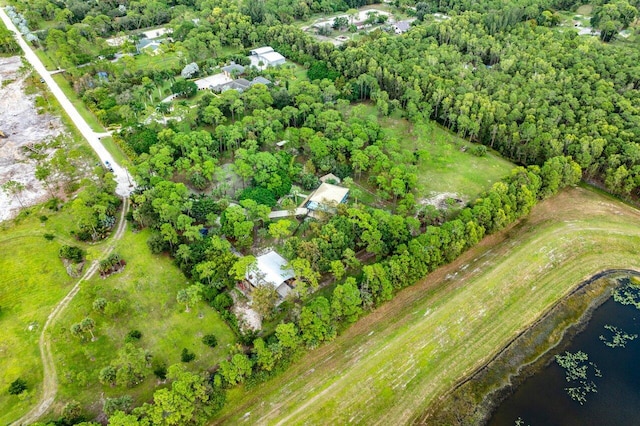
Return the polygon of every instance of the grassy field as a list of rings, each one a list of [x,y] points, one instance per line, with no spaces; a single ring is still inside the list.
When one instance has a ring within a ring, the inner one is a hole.
[[[483,191],[490,188],[492,184],[506,176],[515,165],[496,154],[489,152],[483,157],[474,156],[469,150],[475,145],[454,135],[433,122],[422,124],[412,128],[407,120],[386,119],[382,122],[388,132],[399,140],[402,147],[411,150],[426,150],[429,156],[418,163],[418,196],[427,197],[435,193],[448,192],[455,193],[466,201]],[[466,151],[461,150],[466,146]]]
[[[58,250],[62,244],[73,244],[80,245],[69,236],[69,231],[73,226],[73,217],[64,211],[54,214],[45,208],[35,207],[28,209],[31,214],[18,222],[2,222],[0,229],[0,310],[0,380],[0,423],[6,424],[25,412],[36,401],[40,391],[39,386],[42,380],[42,368],[37,344],[41,329],[49,313],[71,288],[76,279],[69,276],[58,256]],[[28,383],[29,393],[25,398],[7,395],[6,390],[10,383],[18,377],[23,377]],[[57,236],[53,241],[46,241],[43,236],[46,232]],[[98,250],[98,245],[93,245],[87,257],[92,258]],[[37,218],[44,214],[50,219],[43,223]]]
[[[227,354],[236,338],[214,309],[202,302],[186,313],[183,305],[176,304],[177,290],[187,286],[187,279],[168,257],[152,255],[147,246],[148,232],[133,233],[128,231],[115,249],[128,262],[125,271],[103,279],[98,276],[86,282],[62,318],[52,331],[52,344],[60,385],[57,402],[58,408],[70,400],[78,400],[90,414],[98,415],[102,407],[99,395],[106,397],[128,394],[133,396],[137,404],[148,401],[158,383],[152,373],[143,383],[132,389],[103,387],[97,380],[99,371],[116,357],[117,350],[123,345],[127,333],[135,328],[142,332],[142,337],[136,345],[151,351],[154,360],[169,365],[180,362],[180,355],[183,348],[187,348],[196,354],[196,360],[187,365],[195,371],[200,371],[211,367]],[[82,341],[70,334],[70,326],[88,316],[95,320],[96,342]],[[103,297],[112,302],[123,300],[126,306],[121,313],[111,317],[93,311],[92,304],[97,297]],[[202,344],[201,339],[204,334],[215,334],[218,339],[218,346],[212,349]]]
[[[529,325],[582,280],[603,269],[636,267],[640,262],[640,211],[584,188],[570,189],[538,206],[527,219],[509,230],[488,238],[455,262],[432,273],[420,283],[399,293],[394,300],[359,321],[333,342],[309,353],[284,374],[250,391],[239,386],[229,393],[227,406],[218,418],[218,423],[234,424],[243,421],[254,424],[343,424],[349,422],[361,424],[406,424],[422,412],[432,401],[489,359],[514,336]]]
[[[431,197],[441,193],[452,193],[467,201],[473,198],[507,175],[514,166],[512,163],[491,152],[482,157],[477,157],[470,153],[470,149],[474,144],[460,138],[432,121],[413,126],[408,120],[393,115],[389,117],[379,117],[378,121],[384,129],[387,136],[398,140],[400,148],[412,152],[422,150],[428,152],[427,156],[419,161],[417,165],[418,186],[416,190],[418,199]],[[366,111],[370,114],[377,114],[376,107],[367,104]],[[462,151],[462,147],[467,147],[466,151]]]

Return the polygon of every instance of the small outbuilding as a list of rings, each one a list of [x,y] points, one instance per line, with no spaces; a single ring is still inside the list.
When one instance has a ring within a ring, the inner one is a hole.
[[[256,265],[248,271],[245,276],[245,281],[249,283],[252,287],[257,287],[261,285],[270,285],[274,287],[280,298],[285,298],[292,289],[292,284],[294,280],[294,274],[293,270],[287,267],[287,261],[275,251],[272,250],[267,253],[256,258]]]

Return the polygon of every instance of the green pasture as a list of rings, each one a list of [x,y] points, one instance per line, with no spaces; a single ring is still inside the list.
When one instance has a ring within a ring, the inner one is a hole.
[[[89,247],[75,241],[69,234],[69,230],[73,228],[73,219],[66,210],[56,213],[40,206],[36,206],[25,210],[17,221],[8,221],[0,224],[0,305],[0,370],[0,423],[7,424],[26,412],[38,399],[43,374],[38,347],[38,339],[47,317],[54,307],[72,287],[76,280],[68,275],[58,255],[59,248],[64,244],[80,245],[89,249],[88,259],[92,259],[99,250],[98,246]],[[28,394],[19,397],[8,395],[6,391],[10,383],[19,377],[26,379],[28,386]],[[49,241],[44,238],[45,233],[54,234],[56,239]],[[48,220],[42,223],[39,216],[47,216]]]
[[[420,283],[399,293],[396,298],[360,320],[334,341],[309,353],[282,375],[251,390],[241,387],[230,390],[226,407],[216,420],[218,424],[235,424],[242,421],[253,424],[406,424],[419,417],[434,400],[486,362],[512,338],[532,323],[583,280],[604,269],[637,267],[640,261],[640,212],[613,199],[582,188],[576,187],[538,205],[529,217],[511,229],[486,239],[452,264],[436,270]]]
[[[108,397],[130,394],[138,405],[149,400],[159,381],[151,372],[144,382],[132,389],[104,386],[98,382],[99,371],[114,359],[128,332],[135,329],[142,332],[142,338],[135,344],[150,351],[155,362],[162,362],[168,366],[180,362],[181,349],[186,348],[196,354],[196,360],[187,365],[194,371],[202,371],[218,363],[230,350],[236,338],[216,311],[203,302],[194,307],[187,314],[184,307],[176,302],[177,291],[189,285],[187,279],[167,256],[151,254],[146,244],[149,235],[148,231],[136,233],[127,231],[114,250],[128,262],[124,271],[103,279],[97,274],[85,284],[51,333],[52,345],[60,385],[57,402],[58,407],[71,400],[78,400],[92,416],[99,414],[102,406],[97,400],[96,395]],[[88,339],[82,341],[70,333],[70,326],[89,316],[96,322],[94,334],[98,340],[92,342]],[[124,300],[123,312],[111,317],[92,310],[92,303],[98,297],[103,297],[112,302]],[[212,350],[200,341],[205,334],[214,334],[218,339],[218,346]]]
[[[465,201],[471,200],[508,174],[515,167],[512,163],[489,150],[485,156],[481,157],[473,155],[471,151],[475,144],[461,138],[431,121],[414,125],[409,121],[394,114],[388,117],[379,117],[378,121],[385,131],[387,137],[395,139],[398,143],[398,148],[411,152],[422,151],[421,159],[416,163],[418,182],[416,190],[418,199],[424,199],[443,193],[449,193],[456,194]],[[365,111],[369,114],[378,114],[374,106],[366,105]]]

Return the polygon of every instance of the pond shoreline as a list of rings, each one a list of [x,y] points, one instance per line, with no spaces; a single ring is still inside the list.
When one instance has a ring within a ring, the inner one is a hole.
[[[566,295],[555,303],[540,317],[513,338],[485,363],[468,376],[461,380],[448,392],[441,397],[425,412],[414,420],[413,424],[448,424],[453,425],[486,424],[497,407],[526,379],[547,365],[553,360],[552,352],[569,344],[574,336],[585,328],[595,310],[609,299],[612,289],[617,287],[619,278],[634,276],[640,278],[640,271],[632,269],[608,269],[597,273],[581,282]]]

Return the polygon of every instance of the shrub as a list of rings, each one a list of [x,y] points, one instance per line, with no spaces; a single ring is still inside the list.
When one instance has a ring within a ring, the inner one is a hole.
[[[169,249],[169,245],[163,238],[159,233],[155,233],[147,240],[147,244],[153,254],[159,254]]]
[[[181,353],[181,360],[183,363],[187,363],[192,361],[194,360],[196,356],[195,353],[191,352],[186,348],[183,348],[182,352]]]
[[[92,306],[93,310],[99,312],[104,313],[106,307],[108,303],[106,299],[104,298],[96,298],[93,303]]]
[[[486,146],[482,145],[476,145],[471,149],[471,153],[475,156],[482,157],[486,155],[487,154],[487,150]]]
[[[142,337],[142,333],[138,330],[132,330],[130,331],[129,331],[125,339],[125,342],[130,343],[138,340]]]
[[[106,398],[103,407],[103,411],[107,416],[111,416],[117,411],[121,411],[127,414],[131,409],[133,402],[132,396],[126,395],[122,395],[124,396],[113,398]]]
[[[51,241],[56,238],[54,234],[46,233],[43,235],[46,240]]]
[[[156,377],[161,380],[165,380],[166,378],[167,372],[167,368],[165,363],[159,362],[154,362],[153,368],[153,372]]]
[[[62,201],[58,198],[52,198],[45,203],[45,207],[53,211],[58,211],[59,209],[59,205],[61,202]]]
[[[207,334],[209,335],[205,335],[202,339],[202,342],[206,345],[213,348],[214,347],[216,347],[218,342],[216,336],[211,334]]]
[[[216,310],[221,311],[225,310],[231,306],[233,305],[233,299],[226,293],[219,293],[214,299],[212,305]]]
[[[12,382],[9,387],[8,392],[11,395],[18,395],[22,393],[27,390],[27,384],[25,380],[21,378],[19,378]]]
[[[276,198],[274,193],[270,190],[266,188],[258,187],[251,187],[243,190],[239,195],[238,200],[241,201],[247,199],[251,199],[255,201],[260,204],[266,205],[273,208],[276,204]]]
[[[49,218],[45,215],[41,215],[40,217],[39,215],[39,220],[43,223],[47,221],[48,219]]]
[[[81,247],[64,245],[59,249],[59,257],[66,259],[75,263],[79,263],[83,260],[86,253]]]
[[[80,403],[76,401],[71,401],[64,406],[62,414],[62,419],[68,424],[76,424],[81,417],[82,412]]]
[[[301,181],[302,187],[306,190],[313,190],[319,187],[320,183],[321,183],[318,177],[313,174],[309,173],[304,173],[301,177]]]

